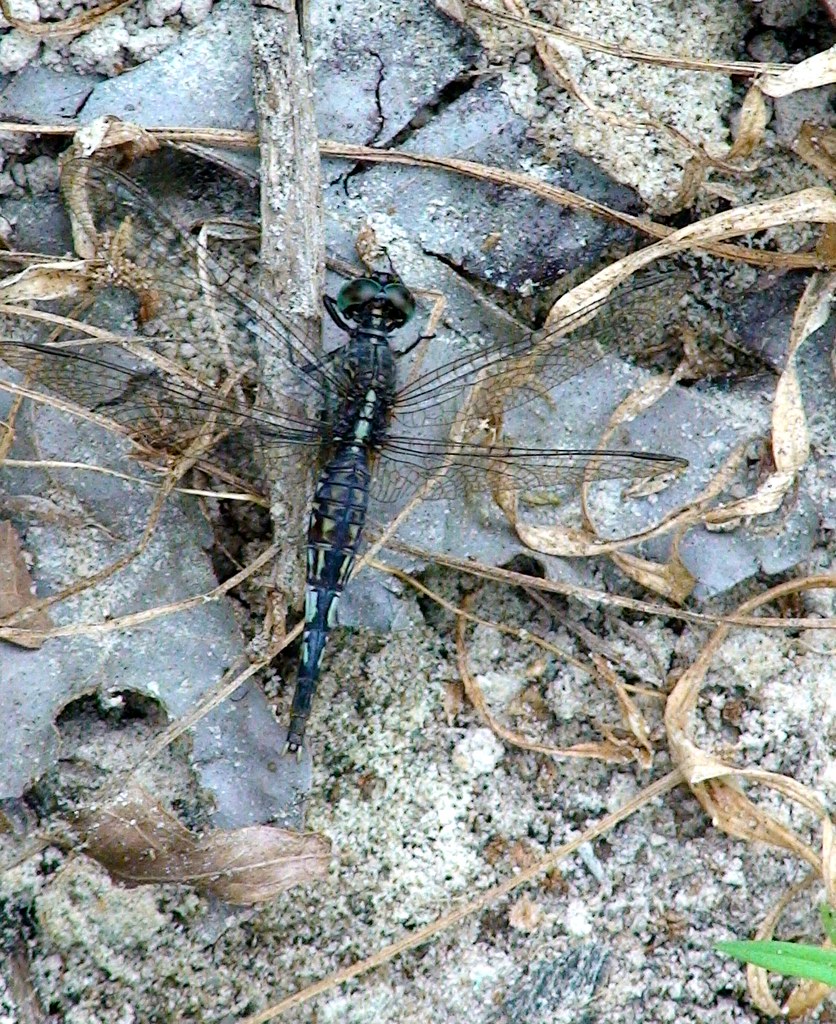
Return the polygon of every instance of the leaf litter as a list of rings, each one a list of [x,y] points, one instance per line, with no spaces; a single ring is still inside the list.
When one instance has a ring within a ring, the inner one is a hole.
[[[669,698],[665,715],[668,740],[686,780],[718,825],[734,835],[780,845],[804,859],[833,892],[832,856],[824,856],[742,796],[732,781],[739,776],[774,787],[788,798],[797,800],[822,823],[825,853],[830,850],[829,821],[817,799],[806,788],[788,779],[753,769],[735,769],[699,750],[687,736],[687,726],[710,655],[727,635],[730,626],[721,624],[691,669],[680,677]],[[722,524],[772,511],[780,505],[806,460],[809,449],[795,362],[796,353],[817,326],[834,287],[830,274],[812,278],[794,321],[790,357],[779,381],[773,405],[772,445],[776,471],[750,496],[711,510],[697,500],[687,522],[676,521],[677,530],[697,521]],[[800,221],[834,222],[833,198],[824,189],[809,190],[721,215],[679,232],[667,252],[713,247],[718,239]],[[263,1020],[422,941],[486,903],[481,899],[371,958],[249,1020]],[[807,67],[769,72],[758,88],[769,95],[782,95],[831,81],[830,55],[820,55],[818,60],[803,62]],[[612,555],[638,581],[675,601],[687,596],[687,582],[676,585],[666,577],[677,570],[631,561],[617,550]],[[753,611],[790,588],[833,587],[833,576],[822,575],[784,585],[741,605],[733,619],[751,619]],[[747,155],[756,148],[762,131],[763,107],[754,88],[748,96],[746,140],[732,156]],[[595,551],[596,538],[584,488],[584,525],[577,553]],[[18,302],[28,288],[56,288],[53,267],[46,269],[38,285],[38,274],[18,286]],[[779,263],[789,255],[757,252],[756,260]],[[706,488],[711,500],[726,482],[726,472],[719,473],[720,485]],[[514,883],[513,887],[545,870],[543,862]],[[804,623],[832,629],[833,621],[809,619]],[[511,890],[506,886],[484,895],[492,901]],[[679,782],[677,772],[661,781],[667,789]],[[812,266],[818,255],[790,254]],[[520,741],[506,730],[503,738],[510,742]],[[636,268],[635,260],[624,273],[628,277]],[[761,992],[764,1007],[774,1008]],[[74,287],[67,278],[58,287]],[[562,850],[547,858],[553,864]],[[762,625],[776,628],[774,618]],[[647,257],[647,261],[662,255],[661,251]],[[77,268],[62,268],[70,276]],[[666,611],[676,618],[676,607]]]

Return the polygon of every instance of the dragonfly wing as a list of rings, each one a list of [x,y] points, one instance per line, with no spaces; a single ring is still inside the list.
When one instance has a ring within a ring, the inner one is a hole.
[[[94,243],[102,264],[102,281],[130,292],[138,299],[140,323],[164,350],[167,342],[183,342],[200,347],[205,361],[208,347],[227,345],[237,363],[253,356],[253,335],[257,333],[262,344],[267,345],[279,371],[295,384],[323,393],[340,382],[330,378],[330,369],[305,331],[286,316],[275,304],[259,294],[254,282],[257,278],[256,254],[244,244],[216,249],[166,216],[151,195],[124,175],[98,164],[80,160],[69,162],[65,170],[65,197],[84,211],[89,211],[95,230]],[[76,213],[75,220],[85,222],[86,218]]]
[[[40,382],[55,394],[123,426],[127,432],[148,447],[170,450],[180,449],[208,426],[225,437],[227,446],[232,443],[251,452],[257,448],[284,449],[298,445],[319,445],[322,440],[321,426],[263,407],[242,406],[199,379],[164,371],[151,363],[144,363],[132,353],[112,344],[108,346],[109,359],[91,355],[88,346],[80,350],[56,345],[0,339],[0,360]],[[258,425],[256,433],[251,427],[254,421]]]
[[[409,438],[390,437],[372,486],[372,496],[382,504],[402,503],[423,485],[434,481],[426,496],[429,500],[454,498],[466,491],[483,491],[490,485],[511,490],[536,493],[587,480],[640,479],[681,472],[688,464],[682,458],[651,452],[600,450],[531,448],[513,445],[454,444]]]
[[[504,410],[518,406],[564,382],[613,352],[626,356],[637,355],[642,351],[651,335],[658,332],[686,292],[690,280],[685,273],[648,273],[636,279],[603,301],[596,301],[566,317],[546,330],[525,333],[520,337],[506,339],[456,358],[419,376],[399,391],[394,411],[395,420],[409,426],[419,423],[452,423],[467,397],[468,390],[479,380],[484,381],[483,398],[478,400],[468,415],[475,420],[485,415],[485,402],[499,400]],[[636,323],[639,311],[642,315],[641,324]]]
[[[46,310],[6,307],[0,310],[0,358],[55,393],[118,422],[148,445],[169,449],[180,448],[211,419],[211,430],[226,433],[226,449],[238,449],[249,457],[256,448],[284,455],[299,445],[316,446],[328,437],[327,425],[289,399],[280,410],[252,405],[241,387],[228,395],[164,356],[196,354],[203,370],[206,356],[218,351],[217,338],[221,334],[235,360],[248,356],[256,319],[260,333],[271,338],[293,383],[306,387],[317,405],[332,383],[341,387],[335,360],[317,360],[302,335],[249,288],[242,276],[242,264],[222,261],[158,210],[152,196],[115,171],[77,160],[71,167],[69,180],[85,187],[98,254],[92,262],[94,279],[93,298],[53,301]]]

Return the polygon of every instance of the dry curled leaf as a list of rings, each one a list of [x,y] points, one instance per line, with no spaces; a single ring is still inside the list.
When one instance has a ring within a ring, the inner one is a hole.
[[[77,131],[70,146],[61,157],[61,189],[71,224],[75,252],[85,259],[92,259],[99,255],[98,234],[90,208],[83,161],[106,156],[128,163],[159,150],[159,144],[153,136],[142,127],[129,122],[124,122],[113,116],[104,116],[95,119]]]
[[[90,271],[85,261],[73,260],[60,260],[33,265],[0,281],[0,302],[13,304],[32,301],[50,301],[60,299],[70,299],[80,296],[89,290],[90,280]]]
[[[766,786],[803,807],[822,822],[824,838],[830,834],[830,823],[826,812],[814,792],[789,777],[756,769],[736,769],[709,752],[700,749],[690,737],[692,715],[711,662],[728,635],[731,626],[724,624],[716,629],[694,662],[681,674],[667,701],[665,712],[665,723],[671,756],[716,826],[738,837],[766,842],[788,850],[805,861],[831,886],[836,869],[823,841],[822,853],[817,853],[807,841],[794,833],[767,811],[756,804],[740,789],[739,780],[744,779]],[[763,605],[791,593],[820,588],[836,589],[836,576],[823,574],[778,586],[744,603],[734,614],[747,616]]]
[[[797,369],[797,358],[803,344],[827,319],[833,292],[836,287],[836,274],[814,274],[810,279],[796,311],[791,330],[786,365],[777,383],[772,412],[772,453],[775,469],[758,487],[755,493],[711,510],[705,517],[706,526],[716,526],[742,518],[770,513],[778,509],[809,457],[810,443]]]
[[[20,543],[17,533],[9,522],[3,520],[0,524],[0,620],[20,611],[16,624],[19,628],[15,633],[13,642],[28,648],[39,648],[43,641],[35,634],[27,640],[26,631],[43,631],[51,628],[52,623],[44,611],[25,612],[26,607],[34,603],[35,598],[32,592],[33,583],[23,557]]]
[[[116,878],[134,884],[176,883],[192,885],[229,903],[247,905],[262,902],[293,886],[325,878],[330,858],[330,843],[322,836],[312,833],[301,833],[266,825],[251,826],[228,831],[220,830],[198,836],[189,831],[153,797],[136,784],[111,802],[88,815],[77,824],[87,854],[97,860]]]
[[[767,73],[756,78],[756,84],[765,94],[775,98],[786,96],[796,92],[815,88],[836,82],[836,47],[832,47],[780,72]]]
[[[692,592],[697,581],[680,559],[674,550],[669,561],[661,563],[642,558],[623,552],[613,552],[610,557],[623,573],[644,587],[660,595],[677,604],[682,604]]]
[[[836,180],[836,129],[804,121],[793,144],[793,150],[804,160],[832,180]]]

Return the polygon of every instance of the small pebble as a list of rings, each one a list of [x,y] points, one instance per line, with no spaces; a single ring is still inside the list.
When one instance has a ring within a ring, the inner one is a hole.
[[[57,191],[59,183],[59,171],[57,161],[45,155],[41,155],[28,163],[25,167],[27,183],[32,194],[37,195]]]
[[[0,196],[5,196],[13,194],[19,189],[8,170],[4,170],[3,172],[0,172]]]
[[[788,56],[786,48],[774,32],[763,32],[751,39],[747,46],[748,53],[755,60],[761,62],[785,62]]]
[[[212,8],[212,0],[182,0],[180,7],[180,13],[186,22],[191,25],[197,25],[206,19]]]
[[[177,14],[180,10],[181,5],[180,0],[147,0],[145,7],[145,11],[150,25],[158,27],[163,25],[167,19]]]
[[[38,39],[24,32],[14,29],[0,40],[0,73],[7,74],[19,71],[37,56],[41,44]]]
[[[476,776],[492,772],[496,767],[504,755],[504,746],[489,728],[478,728],[469,731],[457,745],[454,751],[452,760],[456,767],[470,775]]]
[[[126,49],[140,62],[146,61],[156,56],[174,43],[177,39],[177,34],[172,28],[164,26],[163,27],[149,28],[138,31],[131,36],[126,44]]]
[[[11,177],[16,185],[22,188],[26,188],[26,173],[25,166],[20,163],[15,163],[10,166]]]

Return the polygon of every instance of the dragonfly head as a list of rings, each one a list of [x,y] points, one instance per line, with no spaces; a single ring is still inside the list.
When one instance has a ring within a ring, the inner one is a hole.
[[[336,302],[339,312],[348,320],[359,326],[387,330],[395,330],[405,325],[415,313],[415,299],[396,274],[380,273],[372,277],[354,279],[346,284],[338,294]]]

